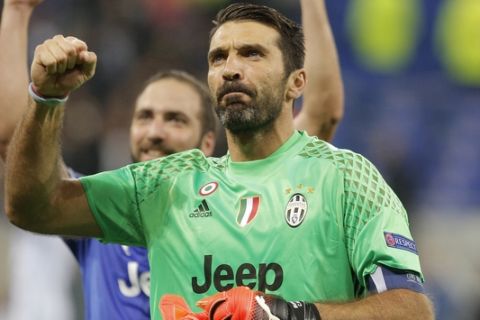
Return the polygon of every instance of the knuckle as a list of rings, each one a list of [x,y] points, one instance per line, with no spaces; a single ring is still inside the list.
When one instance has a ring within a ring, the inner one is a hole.
[[[59,56],[58,56],[53,63],[57,63],[55,64],[60,65],[66,64],[66,63],[68,59],[67,55],[63,54]]]
[[[66,47],[64,51],[65,51],[65,53],[68,57],[72,57],[76,56],[77,51],[76,50],[74,47],[70,46]]]
[[[68,54],[66,52],[62,51],[63,52],[57,53],[58,57],[57,55],[57,61],[62,62],[63,62],[67,61],[68,57]]]

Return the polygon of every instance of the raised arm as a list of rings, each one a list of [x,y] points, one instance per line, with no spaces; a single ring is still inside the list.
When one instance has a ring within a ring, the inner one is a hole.
[[[307,73],[307,83],[304,94],[304,100],[302,108],[300,112],[294,120],[295,127],[299,130],[305,130],[311,135],[315,135],[327,141],[331,141],[333,137],[338,124],[343,117],[344,103],[344,97],[343,86],[335,44],[326,12],[324,0],[301,0],[302,16],[302,20],[306,41],[306,49],[305,66]]]
[[[7,168],[5,176],[5,203],[7,215],[11,222],[22,228],[39,233],[87,236],[101,236],[101,232],[94,219],[87,203],[84,191],[79,181],[63,179],[64,174],[59,145],[59,139],[65,106],[62,99],[93,76],[96,64],[96,54],[89,52],[85,43],[72,37],[55,36],[36,48],[31,69],[31,75],[35,99],[30,99],[26,112],[14,133],[7,156]]]
[[[25,89],[28,83],[27,54],[27,41],[28,27],[31,15],[34,9],[43,0],[4,0],[0,28],[0,65],[3,67],[0,73],[0,151],[0,158],[5,159],[7,146],[15,127],[25,110],[27,103],[27,94]]]

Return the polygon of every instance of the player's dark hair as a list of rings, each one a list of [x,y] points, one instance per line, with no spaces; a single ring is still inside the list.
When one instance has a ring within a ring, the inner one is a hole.
[[[160,71],[149,78],[144,84],[141,92],[152,83],[165,79],[173,79],[190,85],[198,94],[201,100],[201,118],[202,136],[207,133],[210,132],[216,133],[217,127],[217,119],[215,115],[209,91],[205,84],[192,75],[184,71],[176,70],[168,70],[164,71]]]
[[[215,33],[221,25],[227,22],[232,21],[250,20],[256,22],[272,27],[280,34],[280,38],[278,42],[278,46],[282,52],[286,77],[295,70],[303,68],[304,64],[305,54],[304,33],[301,25],[289,19],[274,9],[266,6],[246,3],[234,3],[218,12],[213,22],[215,26],[210,30],[210,41]]]

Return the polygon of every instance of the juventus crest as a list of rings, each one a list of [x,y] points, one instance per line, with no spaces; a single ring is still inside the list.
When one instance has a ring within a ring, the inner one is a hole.
[[[287,204],[285,211],[285,219],[288,224],[289,225],[294,228],[298,227],[303,221],[307,213],[308,206],[306,199],[303,195],[299,193],[295,193],[290,199]]]

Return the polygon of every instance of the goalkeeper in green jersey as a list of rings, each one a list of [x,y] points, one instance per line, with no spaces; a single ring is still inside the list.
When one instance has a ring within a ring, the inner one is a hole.
[[[304,53],[303,34],[299,26],[269,7],[246,4],[233,4],[218,13],[210,38],[208,81],[216,112],[227,133],[228,154],[221,158],[207,158],[197,149],[74,180],[61,179],[59,162],[60,156],[58,139],[66,97],[94,75],[96,56],[79,39],[56,37],[37,47],[32,65],[31,105],[15,133],[8,156],[6,182],[6,208],[11,222],[33,231],[98,237],[104,241],[148,247],[151,270],[151,302],[152,318],[177,319],[433,319],[431,306],[423,291],[423,281],[417,249],[409,230],[407,215],[401,203],[372,164],[362,156],[351,151],[338,149],[323,141],[294,130],[292,110],[293,101],[303,93],[308,77],[303,67]]]

